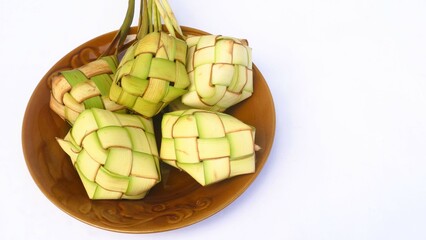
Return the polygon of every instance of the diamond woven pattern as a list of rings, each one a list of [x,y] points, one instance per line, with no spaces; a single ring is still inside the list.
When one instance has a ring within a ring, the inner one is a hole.
[[[238,175],[254,172],[255,164],[255,156],[254,143],[255,129],[228,114],[196,109],[188,109],[167,113],[163,116],[162,125],[162,137],[160,153],[160,157],[162,161],[187,172],[197,181],[202,185],[207,185]]]
[[[160,181],[159,157],[154,134],[153,123],[151,119],[147,119],[137,115],[123,114],[115,113],[105,110],[93,108],[82,112],[71,129],[63,140],[59,142],[61,146],[68,154],[82,181],[88,195],[92,199],[138,199],[143,198],[154,185]]]
[[[124,105],[138,113],[147,117],[151,117],[157,114],[172,101],[186,93],[189,85],[189,80],[185,65],[186,61],[187,45],[184,41],[171,36],[164,32],[154,32],[147,35],[140,40],[135,42],[126,52],[119,66],[110,91],[110,98],[120,104]]]
[[[81,112],[88,108],[95,107],[112,111],[125,112],[125,107],[114,102],[109,99],[109,89],[112,83],[114,74],[118,64],[115,56],[107,56],[94,61],[75,69],[63,71],[52,78],[51,83],[52,87],[51,89],[50,108],[62,118],[72,124],[73,124]]]
[[[182,97],[182,102],[186,105],[191,107],[214,111],[218,111],[222,112],[231,106],[236,104],[251,96],[253,91],[252,51],[246,40],[218,35],[189,36],[186,41],[188,45],[187,64],[187,70],[191,84],[189,88],[189,92]]]

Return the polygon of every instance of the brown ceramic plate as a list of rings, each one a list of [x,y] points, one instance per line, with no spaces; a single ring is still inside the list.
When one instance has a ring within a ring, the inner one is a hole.
[[[162,182],[156,185],[151,191],[148,196],[141,200],[89,200],[81,182],[68,157],[61,149],[57,143],[54,137],[63,137],[70,127],[49,109],[49,103],[50,95],[48,86],[50,77],[59,70],[75,68],[97,58],[107,47],[116,32],[111,32],[95,38],[81,45],[66,55],[51,68],[42,79],[34,91],[27,106],[23,122],[22,135],[23,151],[28,168],[35,182],[48,199],[65,212],[83,222],[99,228],[117,232],[136,233],[145,233],[167,231],[187,226],[207,218],[225,208],[244,192],[255,179],[266,162],[272,146],[275,132],[275,113],[273,101],[269,88],[258,68],[254,65],[254,94],[248,99],[232,108],[228,112],[243,121],[256,127],[256,144],[263,148],[256,153],[256,173],[238,176],[203,188],[186,174],[176,169],[164,165],[162,169]],[[207,34],[205,32],[187,27],[183,27],[184,32],[189,35]],[[136,28],[132,28],[133,34]]]

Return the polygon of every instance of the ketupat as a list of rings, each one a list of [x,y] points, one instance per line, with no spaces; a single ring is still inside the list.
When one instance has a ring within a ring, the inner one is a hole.
[[[186,61],[187,45],[185,41],[176,37],[175,31],[181,33],[180,27],[170,20],[166,13],[168,6],[164,6],[157,0],[144,0],[141,4],[142,8],[142,12],[136,41],[126,52],[118,67],[109,95],[112,100],[146,117],[153,117],[163,109],[171,102],[187,92],[187,88],[189,85],[189,79],[186,70]],[[161,18],[165,21],[168,33],[162,31]]]
[[[51,79],[51,87],[50,108],[62,118],[72,125],[80,113],[86,109],[94,108],[98,108],[121,112],[126,110],[125,106],[117,104],[109,99],[109,92],[113,77],[116,72],[118,62],[117,55],[125,40],[129,32],[133,17],[135,4],[134,0],[129,0],[128,7],[125,18],[120,28],[115,37],[110,44],[101,57],[80,67],[74,69],[62,71]],[[115,48],[115,52],[112,54],[109,52]]]
[[[197,109],[188,109],[165,113],[162,118],[161,127],[162,135],[160,151],[160,157],[161,161],[184,171],[190,175],[200,184],[204,186],[224,180],[234,176],[251,173],[255,172],[255,152],[258,148],[255,144],[255,128],[246,124],[232,116],[228,114]]]
[[[172,109],[182,109],[195,108],[213,111],[223,112],[230,107],[252,96],[253,88],[252,51],[247,40],[233,37],[218,35],[203,35],[199,36],[183,36],[188,46],[186,64],[190,85],[187,92],[180,98],[172,102]],[[177,22],[173,13],[170,9],[167,13],[168,18],[172,19],[171,22]],[[161,0],[166,3],[168,0]]]
[[[222,112],[228,108],[246,99],[252,95],[253,91],[253,77],[251,49],[248,45],[247,41],[231,37],[227,37],[219,35],[205,35],[201,36],[193,36],[186,39],[188,45],[187,66],[187,70],[191,84],[188,93],[184,94],[181,99],[182,103],[190,107]]]
[[[114,113],[107,110],[92,108],[81,113],[64,139],[56,138],[63,150],[68,154],[81,179],[89,199],[140,199],[146,196],[150,189],[161,180],[158,151],[156,143],[152,119],[147,119],[137,115]]]
[[[116,112],[125,112],[126,110],[125,106],[116,103],[110,100],[108,96],[110,87],[112,82],[112,78],[115,73],[117,65],[117,60],[115,56],[106,56],[86,64],[81,67],[71,70],[63,71],[58,75],[52,78],[52,85],[50,103],[50,108],[62,118],[72,125],[81,112],[94,107],[108,110]]]

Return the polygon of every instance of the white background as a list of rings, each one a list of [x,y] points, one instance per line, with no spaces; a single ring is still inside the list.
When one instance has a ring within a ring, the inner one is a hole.
[[[0,102],[2,106],[0,140],[1,155],[0,180],[1,187],[0,214],[0,235],[2,239],[242,239],[346,239],[426,239],[426,13],[426,1],[422,0],[319,0],[277,1],[217,0],[213,1],[187,0],[169,0],[180,24],[197,28],[213,33],[248,39],[253,49],[253,59],[267,80],[275,102],[277,122],[275,143],[267,163],[258,178],[244,194],[221,212],[195,225],[169,232],[141,235],[121,234],[98,229],[84,224],[62,212],[41,193],[28,172],[21,148],[21,125],[26,105],[35,87],[43,76],[60,58],[79,45],[99,35],[117,29],[121,23],[127,4],[127,0],[22,0],[18,1],[0,0],[0,79],[1,83]]]

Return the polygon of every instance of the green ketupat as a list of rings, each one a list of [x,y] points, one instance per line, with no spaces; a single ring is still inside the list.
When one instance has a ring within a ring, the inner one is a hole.
[[[94,107],[113,111],[122,112],[126,111],[125,106],[116,103],[110,100],[108,96],[110,87],[112,82],[112,78],[116,70],[117,64],[117,59],[113,56],[106,56],[75,69],[63,71],[58,75],[52,78],[52,85],[50,103],[50,108],[62,118],[72,125],[81,112]]]
[[[139,30],[136,41],[126,52],[118,67],[109,95],[112,100],[146,117],[151,117],[157,114],[171,102],[187,92],[187,88],[189,85],[189,79],[186,70],[186,66],[187,45],[185,41],[176,37],[175,31],[182,33],[176,22],[171,22],[166,12],[170,9],[168,4],[163,5],[157,0],[144,0],[141,4],[143,10],[139,24]],[[161,19],[162,17],[169,33],[162,31]]]
[[[171,112],[164,114],[161,125],[162,135],[160,153],[160,159],[164,162],[186,172],[190,175],[200,184],[204,186],[218,182],[238,175],[252,173],[255,171],[255,152],[258,148],[255,144],[255,128],[246,124],[232,116],[228,114],[197,109],[189,109]]]
[[[161,180],[158,151],[155,139],[153,123],[151,119],[147,119],[137,115],[115,113],[102,109],[92,108],[82,112],[76,120],[74,125],[63,139],[56,138],[61,147],[69,156],[82,181],[85,189],[90,199],[140,199],[146,196],[150,189]]]
[[[120,29],[113,40],[105,51],[101,57],[80,67],[74,69],[62,71],[51,79],[51,87],[50,108],[63,119],[72,125],[80,113],[86,109],[97,108],[106,109],[112,111],[122,112],[126,111],[125,106],[115,103],[109,99],[109,92],[118,63],[117,54],[124,42],[128,34],[133,19],[135,2],[134,0],[129,0],[126,16]],[[112,54],[109,52],[115,48],[115,52]]]
[[[188,47],[186,64],[190,85],[187,92],[180,98],[172,102],[171,109],[184,109],[195,108],[213,111],[223,112],[228,108],[250,97],[253,92],[253,77],[252,50],[249,46],[247,40],[233,37],[218,35],[203,35],[199,36],[184,36]],[[173,13],[169,10],[167,14],[170,19],[174,19],[172,22],[176,21]],[[167,0],[162,1],[167,2]]]
[[[193,36],[186,39],[188,45],[187,68],[191,84],[188,93],[182,96],[181,102],[190,107],[222,112],[228,108],[246,99],[252,95],[253,89],[253,77],[251,49],[248,45],[247,41],[231,37],[227,37],[218,35],[205,35],[201,36]]]

